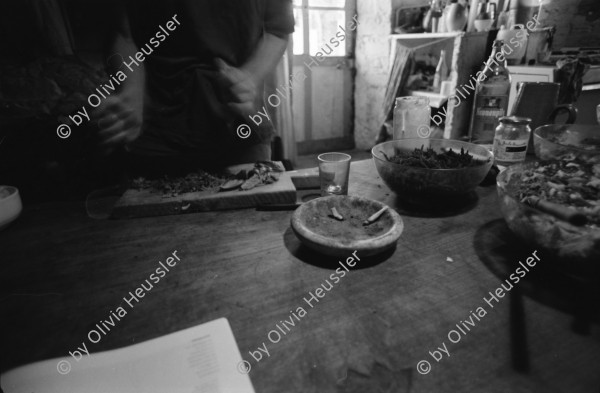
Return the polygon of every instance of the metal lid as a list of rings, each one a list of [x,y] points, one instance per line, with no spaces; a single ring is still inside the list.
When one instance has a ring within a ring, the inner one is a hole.
[[[532,120],[531,118],[515,116],[504,116],[499,118],[499,121],[503,123],[517,124],[524,125],[530,124]]]

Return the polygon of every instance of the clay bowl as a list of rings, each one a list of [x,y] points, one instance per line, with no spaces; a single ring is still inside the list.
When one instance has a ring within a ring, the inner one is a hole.
[[[299,207],[294,213],[291,220],[291,226],[295,234],[303,244],[313,250],[326,255],[338,257],[347,256],[357,250],[359,255],[366,256],[372,256],[394,248],[403,230],[404,224],[399,214],[389,207],[376,222],[363,227],[363,221],[385,206],[383,203],[362,197],[350,196],[329,196],[312,200]],[[340,222],[331,216],[332,206],[345,218]]]

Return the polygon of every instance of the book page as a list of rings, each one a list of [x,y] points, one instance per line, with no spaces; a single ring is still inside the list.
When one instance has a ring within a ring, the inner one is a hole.
[[[77,362],[70,358],[72,368],[68,374],[62,375],[57,371],[57,364],[61,359],[51,359],[20,367],[3,374],[1,378],[1,386],[5,393],[83,393],[128,392],[158,393],[171,392],[208,393],[255,393],[248,375],[239,372],[237,368],[242,359],[227,319],[222,318],[201,325],[120,349],[86,355]]]

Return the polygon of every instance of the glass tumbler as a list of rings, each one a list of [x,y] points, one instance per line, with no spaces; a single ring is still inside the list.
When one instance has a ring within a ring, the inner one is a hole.
[[[350,167],[351,156],[344,153],[323,153],[318,156],[319,175],[321,192],[321,196],[336,195],[347,195],[348,191],[348,186]]]

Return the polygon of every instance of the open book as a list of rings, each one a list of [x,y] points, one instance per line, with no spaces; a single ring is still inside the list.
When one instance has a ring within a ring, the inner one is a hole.
[[[151,340],[123,348],[83,356],[78,362],[71,357],[47,360],[20,367],[1,375],[1,387],[5,393],[155,393],[177,393],[181,392],[198,393],[254,393],[249,376],[239,370],[242,359],[227,319],[223,318]],[[65,363],[61,370],[64,374],[59,373],[57,367],[58,363],[66,360],[70,362],[70,371],[66,373]]]

